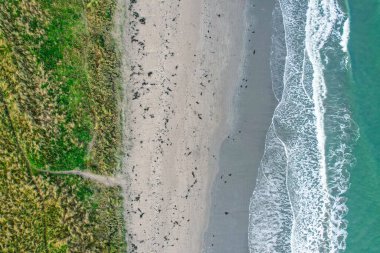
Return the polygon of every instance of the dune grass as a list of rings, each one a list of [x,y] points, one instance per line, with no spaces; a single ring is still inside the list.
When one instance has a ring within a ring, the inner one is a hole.
[[[37,170],[69,170],[74,169],[89,170],[99,174],[109,175],[117,172],[121,135],[119,102],[120,64],[117,49],[111,35],[113,23],[112,19],[115,8],[115,0],[0,0],[0,204],[0,252],[125,252],[122,199],[117,188],[106,188],[83,180],[74,176],[52,176],[39,174]]]

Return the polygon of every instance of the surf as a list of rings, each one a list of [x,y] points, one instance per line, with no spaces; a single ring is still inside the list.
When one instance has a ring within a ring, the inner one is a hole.
[[[249,244],[250,252],[342,252],[345,248],[347,222],[344,218],[347,212],[344,194],[347,190],[349,177],[347,169],[354,161],[351,148],[356,136],[356,129],[341,93],[347,66],[339,63],[347,60],[346,44],[349,38],[349,19],[335,0],[314,0],[299,2],[287,0],[279,0],[274,12],[274,32],[271,62],[273,91],[279,102],[272,119],[272,123],[267,134],[265,150],[259,170],[259,174],[250,203],[249,234]],[[281,41],[285,41],[286,49],[276,47]],[[286,64],[282,69],[281,64]]]

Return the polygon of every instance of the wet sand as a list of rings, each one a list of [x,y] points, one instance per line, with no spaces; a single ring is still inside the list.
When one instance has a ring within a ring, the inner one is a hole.
[[[244,40],[245,45],[244,54],[244,64],[242,68],[242,79],[236,80],[238,84],[234,101],[234,118],[231,130],[221,147],[219,155],[218,172],[212,187],[211,196],[211,206],[208,227],[204,236],[203,253],[248,253],[248,234],[249,202],[255,185],[258,167],[264,150],[265,135],[270,124],[276,102],[272,89],[269,61],[272,29],[272,12],[274,5],[274,1],[261,1],[255,0],[247,2],[246,13],[247,30]]]

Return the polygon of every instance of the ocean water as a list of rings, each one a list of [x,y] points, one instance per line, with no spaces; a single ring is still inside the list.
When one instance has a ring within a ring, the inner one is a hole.
[[[347,206],[349,211],[346,218],[348,221],[348,232],[346,252],[353,253],[376,253],[380,252],[380,129],[380,80],[379,76],[380,70],[380,0],[348,0],[350,20],[350,28],[351,32],[348,47],[351,59],[352,71],[352,78],[348,90],[350,94],[350,102],[352,106],[352,115],[354,119],[360,127],[360,137],[356,145],[353,153],[356,159],[356,163],[350,171],[350,187],[347,193]]]
[[[272,123],[267,133],[264,153],[259,170],[256,186],[250,201],[249,236],[249,244],[250,252],[344,252],[350,247],[349,240],[350,220],[348,203],[350,182],[350,173],[357,165],[355,157],[356,147],[359,137],[359,127],[353,116],[352,91],[355,72],[352,68],[349,43],[351,34],[351,24],[348,4],[337,0],[311,0],[307,1],[279,0],[273,13],[273,29],[271,66],[273,91],[279,102],[272,119]]]

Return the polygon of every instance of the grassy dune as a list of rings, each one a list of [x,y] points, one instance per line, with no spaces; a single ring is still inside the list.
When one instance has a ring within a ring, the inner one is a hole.
[[[0,204],[0,252],[125,252],[122,210],[122,201],[117,188],[106,188],[83,180],[74,176],[63,176],[40,174],[38,170],[90,170],[97,174],[108,175],[117,172],[119,151],[121,138],[120,115],[118,104],[120,68],[118,53],[111,35],[113,14],[116,0],[0,0]]]

